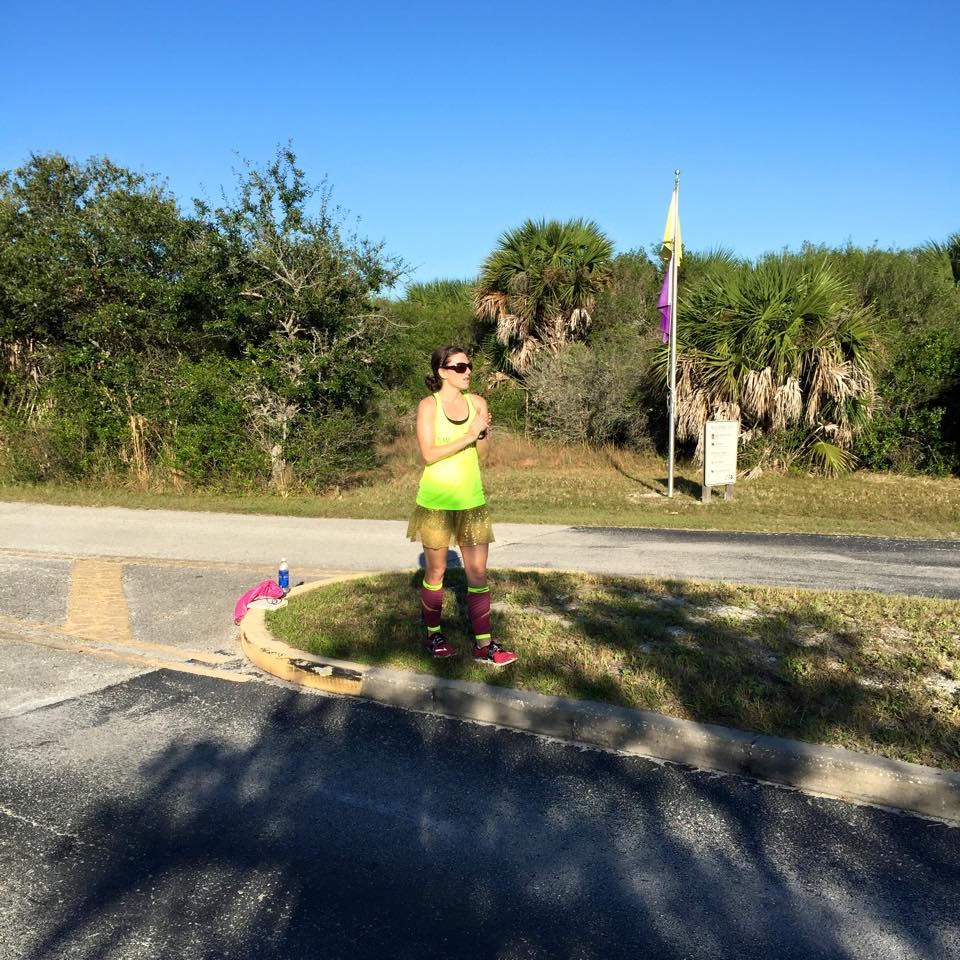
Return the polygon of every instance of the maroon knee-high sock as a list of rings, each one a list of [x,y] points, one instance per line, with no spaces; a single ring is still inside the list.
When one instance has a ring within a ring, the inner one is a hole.
[[[484,646],[491,640],[490,613],[491,600],[488,586],[482,587],[468,587],[467,600],[468,611],[477,646]]]
[[[441,616],[443,601],[443,583],[436,585],[428,584],[424,578],[420,591],[423,616],[428,633],[440,633]]]

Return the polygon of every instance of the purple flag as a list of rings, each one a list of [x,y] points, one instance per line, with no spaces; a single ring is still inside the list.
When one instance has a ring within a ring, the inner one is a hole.
[[[669,285],[670,273],[668,267],[663,283],[658,302],[658,307],[662,316],[661,324],[662,342],[669,343],[671,322],[671,307],[669,295]]]

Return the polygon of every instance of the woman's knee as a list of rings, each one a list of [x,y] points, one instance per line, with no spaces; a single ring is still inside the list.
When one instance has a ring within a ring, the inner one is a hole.
[[[466,577],[470,586],[477,587],[485,586],[487,581],[487,549],[462,549],[461,551]]]
[[[442,583],[447,567],[447,551],[424,549],[424,572],[427,583],[436,584]]]

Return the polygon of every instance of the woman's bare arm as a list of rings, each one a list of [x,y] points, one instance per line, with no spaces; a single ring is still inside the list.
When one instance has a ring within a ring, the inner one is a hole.
[[[466,434],[462,437],[447,444],[437,445],[435,441],[435,427],[436,401],[431,395],[420,401],[417,410],[416,432],[419,450],[424,463],[430,464],[450,456],[478,442],[478,435],[489,428],[489,414],[486,403],[482,398],[472,397],[475,403],[476,415],[473,419]],[[479,453],[484,454],[489,441],[484,439],[478,443]]]

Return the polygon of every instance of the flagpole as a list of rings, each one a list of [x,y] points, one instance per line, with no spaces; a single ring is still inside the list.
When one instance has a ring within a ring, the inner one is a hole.
[[[674,212],[673,225],[673,238],[669,268],[669,292],[670,314],[669,349],[669,383],[668,406],[669,427],[668,444],[668,483],[667,496],[671,499],[673,495],[676,407],[676,341],[677,319],[677,276],[679,213],[679,180],[680,172],[678,168],[675,172],[675,182],[672,203]]]

